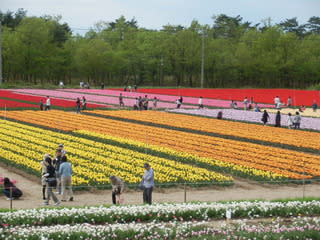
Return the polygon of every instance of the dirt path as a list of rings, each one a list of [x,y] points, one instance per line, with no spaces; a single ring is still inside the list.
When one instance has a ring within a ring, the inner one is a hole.
[[[320,197],[320,183],[309,184],[305,185],[305,192],[302,185],[288,184],[290,185],[259,184],[252,181],[242,180],[236,180],[234,186],[230,187],[199,188],[187,189],[187,201],[207,201],[230,200],[259,199],[263,199],[268,200],[280,198],[288,198],[303,197],[303,191],[305,196]],[[0,177],[8,177],[17,180],[17,185],[24,193],[23,197],[19,200],[14,200],[12,203],[14,209],[29,208],[42,207],[43,200],[42,200],[40,180],[32,176],[15,170],[14,172],[9,168],[0,166]],[[75,193],[75,201],[71,202],[63,202],[60,206],[85,206],[111,203],[111,190],[93,190],[91,191],[79,191]],[[155,189],[153,196],[153,202],[184,202],[184,188],[176,188],[174,189]],[[142,203],[142,194],[140,191],[130,190],[124,193],[125,203],[136,204]],[[0,198],[0,208],[10,208],[10,202],[2,195]]]

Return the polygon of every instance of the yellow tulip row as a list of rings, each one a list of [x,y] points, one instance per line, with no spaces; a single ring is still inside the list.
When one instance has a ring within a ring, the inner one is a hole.
[[[189,133],[131,123],[91,116],[82,115],[59,111],[42,112],[36,111],[26,111],[22,112],[14,111],[9,111],[8,117],[53,128],[67,130],[73,130],[80,129],[138,141],[187,153],[194,155],[203,157],[211,160],[213,166],[216,164],[215,160],[234,166],[246,173],[250,172],[254,175],[266,177],[273,179],[282,178],[291,178],[295,179],[310,178],[316,176],[320,176],[320,169],[319,165],[320,157],[316,155],[309,154],[255,144]],[[57,116],[59,116],[59,120],[51,121]]]
[[[137,120],[159,124],[169,125],[169,126],[185,128],[200,131],[233,136],[276,143],[291,145],[293,146],[309,148],[318,150],[320,147],[320,141],[316,141],[315,139],[320,139],[320,133],[307,131],[295,131],[291,129],[280,128],[276,128],[269,126],[255,125],[247,123],[237,122],[199,117],[195,116],[171,113],[155,111],[130,111],[126,110],[116,111],[95,110],[86,112],[102,115],[117,117],[128,119]]]
[[[98,183],[107,183],[109,175],[117,175],[123,179],[128,183],[135,183],[139,182],[143,173],[143,163],[149,161],[156,172],[155,180],[161,183],[182,181],[193,182],[215,181],[220,182],[232,181],[232,178],[201,168],[195,167],[185,164],[177,163],[171,160],[153,156],[106,144],[83,138],[68,135],[8,121],[0,120],[0,126],[2,130],[0,134],[0,141],[6,144],[2,144],[8,152],[11,148],[13,153],[23,155],[28,161],[24,164],[32,164],[32,169],[39,168],[39,159],[41,159],[42,154],[53,150],[59,143],[63,142],[67,147],[69,159],[73,164],[73,169],[76,176],[84,179],[91,184]]]

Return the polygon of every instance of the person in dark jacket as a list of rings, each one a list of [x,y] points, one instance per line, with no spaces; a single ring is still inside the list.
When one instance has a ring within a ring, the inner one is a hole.
[[[265,126],[268,121],[270,117],[269,116],[269,115],[266,110],[264,110],[261,120]]]
[[[44,202],[44,205],[49,205],[50,198],[52,198],[54,202],[54,205],[59,205],[60,203],[53,191],[53,190],[56,186],[57,183],[55,175],[55,169],[53,165],[52,166],[52,161],[50,157],[47,157],[45,160],[47,167],[47,173],[43,175],[46,177],[46,181],[47,185],[46,187],[47,191],[47,198]]]
[[[277,111],[275,119],[275,127],[281,127],[281,116],[280,111]]]
[[[3,187],[4,187],[3,194],[6,196],[7,200],[18,199],[23,195],[22,191],[15,186],[10,180],[11,179],[7,178],[8,177],[4,178]]]

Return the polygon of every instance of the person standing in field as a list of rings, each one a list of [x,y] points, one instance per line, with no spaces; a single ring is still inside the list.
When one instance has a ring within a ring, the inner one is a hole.
[[[86,110],[87,108],[87,101],[84,95],[82,98],[82,110]]]
[[[142,178],[143,194],[143,202],[151,205],[152,201],[152,195],[154,184],[154,172],[152,168],[150,167],[149,163],[145,163],[144,166],[145,169],[144,174]]]
[[[76,113],[80,113],[81,106],[81,102],[79,96],[76,101]]]
[[[55,176],[55,169],[52,164],[52,161],[50,157],[48,157],[45,159],[47,166],[47,173],[43,175],[46,177],[46,184],[47,194],[47,198],[44,202],[44,205],[49,205],[49,202],[51,198],[53,199],[54,203],[54,205],[59,205],[60,203],[53,191],[53,188],[55,188],[57,183]]]
[[[122,194],[124,189],[124,185],[123,181],[119,178],[115,176],[111,176],[109,177],[112,188],[112,203],[115,204],[120,204],[122,201],[121,194]]]
[[[47,96],[46,101],[45,110],[47,110],[45,111],[50,110],[51,106],[51,101],[49,96]]]
[[[280,111],[277,111],[275,119],[275,127],[281,127],[281,116]]]
[[[61,180],[59,172],[60,166],[62,162],[61,161],[63,154],[61,150],[62,149],[57,149],[56,151],[56,155],[54,161],[53,159],[53,164],[55,169],[56,185],[57,190],[57,194],[61,194]]]
[[[41,171],[41,178],[42,188],[42,192],[43,200],[46,200],[46,178],[44,176],[47,172],[47,165],[46,158],[50,157],[49,154],[44,154],[43,159],[40,163]]]
[[[279,96],[276,96],[274,99],[275,108],[278,108],[280,105],[281,104]]]
[[[314,99],[312,106],[313,112],[316,112],[318,107],[317,104],[317,103]]]
[[[292,105],[292,101],[290,95],[287,100],[287,107],[291,107]]]
[[[41,112],[42,110],[43,112],[44,108],[43,100],[40,100],[40,105],[39,105]]]
[[[65,154],[61,159],[61,164],[59,170],[59,174],[61,178],[61,187],[62,197],[61,201],[66,201],[67,194],[69,197],[69,201],[73,201],[73,194],[71,181],[72,173],[72,167],[70,162],[67,162],[67,158]]]
[[[157,109],[157,104],[158,100],[157,97],[154,97],[153,100],[153,109]]]
[[[267,110],[264,110],[261,120],[263,123],[263,125],[267,125],[266,124],[270,118],[268,112],[267,114]]]
[[[248,99],[249,98],[245,97],[243,102],[244,106],[244,110],[247,110],[248,108]]]
[[[119,105],[120,107],[124,107],[124,105],[122,93],[120,93],[119,98]]]
[[[180,99],[177,99],[176,102],[176,106],[177,104],[176,108],[179,109],[180,109],[181,105]]]
[[[293,119],[293,124],[295,129],[300,129],[301,120],[301,116],[300,116],[299,112],[296,112],[296,114],[294,118]]]
[[[203,100],[201,95],[198,100],[198,105],[199,109],[202,109],[204,107],[203,104]]]
[[[290,130],[293,126],[293,121],[292,114],[290,113],[288,113],[287,124],[287,125]]]

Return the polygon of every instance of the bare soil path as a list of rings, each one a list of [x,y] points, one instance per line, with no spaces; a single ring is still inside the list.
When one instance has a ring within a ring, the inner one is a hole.
[[[209,201],[232,200],[240,200],[259,199],[268,200],[282,198],[293,198],[306,196],[315,197],[320,197],[320,183],[307,184],[306,186],[293,184],[282,185],[274,184],[260,184],[252,181],[241,179],[236,179],[233,187],[217,187],[195,188],[187,188],[186,195],[187,201]],[[0,177],[8,177],[17,181],[17,185],[24,193],[23,197],[19,200],[14,200],[12,203],[13,209],[33,208],[42,207],[43,203],[41,189],[40,179],[12,168],[0,165]],[[111,190],[92,190],[88,191],[75,191],[74,202],[64,202],[59,206],[87,206],[105,204],[111,204]],[[164,189],[155,188],[153,195],[153,202],[184,202],[184,188]],[[138,190],[129,190],[124,193],[124,199],[126,204],[142,204],[142,192]],[[0,208],[10,208],[10,201],[7,201],[3,194],[0,198]]]

